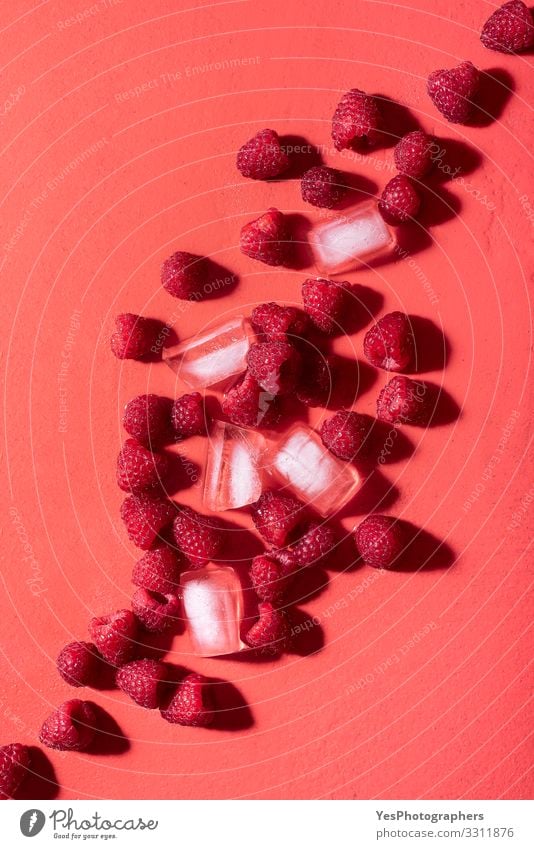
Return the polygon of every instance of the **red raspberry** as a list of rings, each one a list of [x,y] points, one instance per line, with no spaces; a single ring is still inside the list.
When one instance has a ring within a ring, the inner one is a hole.
[[[162,717],[168,722],[185,726],[193,726],[202,727],[212,724],[214,717],[214,707],[211,689],[208,679],[199,674],[191,673],[184,678],[177,688],[174,695],[167,708],[161,711]]]
[[[272,395],[287,394],[295,388],[300,366],[300,358],[297,351],[290,343],[282,341],[270,341],[268,342],[257,342],[252,344],[247,354],[247,363],[250,373],[264,390]]]
[[[132,610],[146,630],[155,633],[162,633],[170,629],[176,630],[180,618],[181,606],[180,599],[177,595],[170,593],[164,594],[152,592],[143,588],[139,588],[132,597]]]
[[[168,293],[174,297],[186,300],[201,300],[203,293],[203,286],[206,282],[207,270],[207,262],[205,258],[188,252],[178,251],[165,260],[161,269],[161,283]]]
[[[299,401],[309,407],[326,406],[332,392],[332,367],[330,359],[317,350],[309,346],[301,346],[302,365],[300,379],[296,391],[296,395]]]
[[[377,514],[372,514],[365,519],[356,529],[354,533],[357,551],[364,561],[372,566],[386,569],[392,566],[404,549],[406,542],[406,534],[401,522],[393,517]]]
[[[123,426],[129,435],[146,447],[153,449],[159,447],[172,439],[171,419],[172,400],[155,394],[138,395],[126,404],[123,416]]]
[[[175,435],[177,439],[183,439],[195,435],[202,435],[206,433],[206,420],[204,410],[203,399],[200,393],[194,392],[195,393],[186,394],[175,400],[172,411],[172,423]]]
[[[442,69],[432,72],[428,78],[427,91],[434,104],[447,120],[453,123],[466,123],[472,113],[473,101],[478,91],[479,85],[479,72],[470,61],[464,61],[458,66],[450,70]]]
[[[140,587],[162,595],[177,593],[180,579],[180,572],[184,564],[183,558],[166,545],[149,551],[134,565],[131,582]]]
[[[253,559],[250,571],[250,576],[254,590],[261,600],[272,602],[282,599],[292,581],[294,572],[294,564],[288,561],[283,562],[275,557],[266,554],[257,556]]]
[[[74,641],[64,646],[57,659],[57,668],[60,675],[68,684],[75,687],[95,685],[97,679],[100,657],[94,644],[81,641]]]
[[[384,316],[372,327],[367,332],[364,339],[364,353],[369,362],[376,367],[385,369],[389,371],[404,371],[413,364],[415,353],[415,341],[409,316],[397,310]]]
[[[399,174],[391,179],[386,185],[378,202],[378,208],[384,220],[388,223],[393,225],[403,223],[408,221],[414,219],[420,207],[421,200],[410,179],[402,174]]]
[[[400,423],[413,424],[424,424],[428,423],[429,408],[427,388],[423,382],[413,380],[405,376],[398,375],[390,380],[382,390],[377,401],[377,416],[382,421],[394,424]]]
[[[334,455],[343,460],[352,460],[356,457],[365,456],[368,446],[368,441],[370,430],[370,417],[356,412],[341,410],[323,422],[320,432],[323,443]]]
[[[224,542],[224,537],[221,531],[216,525],[214,520],[203,515],[186,506],[181,506],[174,521],[174,535],[177,547],[189,558],[192,564],[199,566],[216,559],[221,552]]]
[[[268,543],[278,547],[283,546],[289,533],[296,525],[300,519],[303,506],[301,502],[289,494],[272,490],[268,490],[262,494],[258,500],[251,507],[253,521],[257,530]]]
[[[332,137],[337,150],[348,148],[360,149],[373,146],[378,142],[380,135],[381,115],[375,98],[358,89],[352,89],[343,95],[335,111],[332,122]]]
[[[111,614],[99,617],[94,617],[90,620],[89,633],[99,652],[109,663],[115,666],[120,666],[134,658],[137,648],[136,642],[138,622],[131,610],[121,609]]]
[[[167,672],[167,668],[164,663],[149,659],[141,659],[127,664],[117,671],[116,680],[118,687],[140,706],[149,709],[154,709],[158,707]]]
[[[128,536],[135,545],[144,550],[148,550],[152,545],[160,533],[172,520],[176,512],[173,504],[164,498],[145,494],[133,495],[125,499],[121,507],[121,517],[125,524]]]
[[[124,491],[139,494],[146,490],[154,488],[160,484],[168,471],[168,458],[161,454],[151,452],[146,449],[134,439],[128,439],[124,444],[118,456],[117,463],[117,484]]]
[[[275,609],[270,602],[263,602],[258,605],[259,619],[250,629],[245,637],[245,642],[251,647],[257,649],[263,654],[277,656],[283,653],[289,646],[291,634],[290,624],[287,615],[282,611]]]
[[[336,536],[333,530],[327,524],[319,522],[312,522],[307,525],[304,532],[300,538],[292,547],[292,553],[299,565],[305,567],[318,564],[324,558],[333,550],[336,544]]]
[[[284,214],[275,208],[269,208],[265,214],[243,226],[241,230],[240,243],[240,250],[247,256],[272,266],[284,265],[288,257],[288,246],[289,238]]]
[[[322,278],[309,278],[302,285],[302,296],[305,309],[315,326],[325,333],[333,333],[338,326],[337,322],[343,311],[346,301],[344,284],[335,282]]]
[[[111,350],[118,359],[127,359],[142,360],[156,350],[157,340],[162,327],[161,322],[129,313],[118,315],[115,319],[116,329],[110,338]]]
[[[93,741],[96,728],[96,717],[91,703],[77,699],[71,699],[60,705],[43,723],[39,736],[40,742],[50,748],[60,750],[81,751],[87,749]]]
[[[7,799],[12,798],[23,781],[30,766],[30,753],[28,747],[19,743],[12,743],[0,747],[0,799]]]
[[[286,171],[289,166],[289,159],[286,153],[282,150],[278,134],[273,129],[263,129],[239,149],[237,156],[237,168],[243,176],[255,179],[264,180],[275,177]]]
[[[279,410],[276,397],[261,388],[248,369],[227,392],[222,400],[221,407],[224,414],[232,424],[242,427],[250,427],[271,426],[278,420]]]
[[[506,53],[517,53],[529,48],[534,44],[534,26],[531,12],[521,0],[511,0],[495,11],[485,23],[480,37],[484,46],[493,50]]]
[[[273,302],[258,305],[252,312],[251,319],[254,329],[259,333],[264,333],[269,339],[285,341],[287,333],[300,337],[307,329],[307,316],[298,309],[294,307],[282,306]]]
[[[434,142],[434,138],[419,130],[416,130],[409,133],[399,140],[394,149],[394,157],[395,165],[399,172],[407,176],[415,179],[419,179],[426,175],[430,170],[432,166],[432,146]]]
[[[343,182],[343,175],[338,171],[332,168],[325,166],[314,166],[304,173],[301,183],[301,193],[304,201],[317,207],[330,209],[336,206],[341,199],[347,192],[347,187]]]

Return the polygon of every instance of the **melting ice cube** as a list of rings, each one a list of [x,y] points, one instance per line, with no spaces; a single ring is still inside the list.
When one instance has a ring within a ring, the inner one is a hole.
[[[240,638],[240,624],[243,613],[243,596],[240,582],[234,570],[230,567],[208,567],[183,573],[180,580],[182,589],[183,604],[192,650],[200,656],[208,657],[234,653],[246,647]]]
[[[203,498],[205,507],[214,511],[221,511],[238,508],[256,501],[262,493],[261,461],[265,448],[265,439],[260,433],[215,420],[210,433],[204,482]]]
[[[185,383],[194,390],[216,385],[246,369],[246,357],[251,341],[251,331],[247,320],[242,316],[238,316],[201,334],[186,340],[163,352],[163,358],[167,364],[180,378]]]
[[[390,249],[394,242],[392,234],[378,210],[376,203],[372,202],[358,207],[355,211],[347,215],[340,215],[324,223],[317,225],[312,231],[309,238],[318,269],[323,273],[339,273],[355,266],[361,258],[369,259]]]

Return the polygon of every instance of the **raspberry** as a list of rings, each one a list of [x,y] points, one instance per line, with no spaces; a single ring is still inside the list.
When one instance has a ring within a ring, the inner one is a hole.
[[[342,410],[323,422],[320,433],[324,445],[338,458],[349,461],[357,457],[364,456],[368,447],[367,442],[370,431],[370,417],[356,412]]]
[[[240,243],[240,249],[246,256],[272,266],[284,265],[288,257],[288,238],[285,215],[275,208],[270,208],[265,214],[243,226],[241,230]]]
[[[64,646],[57,659],[57,668],[60,675],[67,683],[74,687],[91,686],[96,683],[99,664],[99,656],[95,644],[81,641],[74,641]]]
[[[429,407],[427,395],[427,386],[422,382],[413,380],[405,376],[400,375],[391,379],[382,390],[377,401],[377,417],[382,421],[394,424],[400,423],[413,424],[424,424],[428,422]]]
[[[177,593],[180,579],[180,571],[183,565],[183,559],[177,553],[167,546],[163,546],[149,551],[135,564],[132,574],[132,582],[137,586],[162,595]]]
[[[117,463],[117,484],[124,491],[139,494],[146,490],[151,489],[159,485],[168,471],[168,458],[161,454],[151,452],[146,449],[134,439],[128,439],[124,444],[118,456]]]
[[[302,296],[305,309],[315,326],[325,333],[332,334],[337,327],[337,320],[340,316],[345,305],[345,292],[344,285],[322,278],[309,278],[302,285]]]
[[[329,526],[324,523],[318,522],[312,522],[307,525],[304,532],[300,538],[292,547],[292,553],[299,565],[304,567],[316,565],[332,551],[336,544],[336,536],[333,530]]]
[[[257,530],[267,542],[277,547],[283,546],[289,533],[296,525],[300,519],[303,507],[302,503],[290,495],[272,490],[268,490],[262,494],[258,500],[251,506],[253,522]]]
[[[258,605],[259,619],[250,629],[245,637],[245,641],[250,647],[258,649],[263,654],[277,656],[281,654],[288,648],[290,641],[290,625],[287,615],[283,612],[274,608],[270,602],[262,602]]]
[[[43,723],[39,736],[40,742],[50,748],[60,750],[81,751],[87,749],[93,741],[96,725],[96,717],[91,703],[77,699],[71,699],[60,705]]]
[[[185,726],[209,726],[214,720],[214,707],[211,689],[208,679],[198,673],[191,673],[184,678],[177,688],[174,695],[167,708],[161,711],[162,717],[168,722]]]
[[[138,395],[126,404],[123,416],[123,426],[129,435],[148,448],[157,448],[171,440],[172,436],[171,421],[172,400],[155,394]]]
[[[203,286],[206,281],[207,271],[207,262],[205,258],[188,252],[178,251],[165,260],[161,269],[161,283],[167,292],[174,297],[185,300],[200,300],[203,292]]]
[[[332,168],[325,166],[314,166],[304,173],[301,183],[301,193],[304,201],[317,207],[330,209],[336,206],[341,199],[347,192],[347,187],[343,183],[343,175],[338,171]]]
[[[255,179],[264,180],[275,177],[286,171],[289,166],[289,159],[286,153],[281,148],[278,135],[273,129],[263,129],[241,147],[237,155],[237,168],[243,176]]]
[[[315,349],[307,345],[305,350],[301,351],[302,359],[301,376],[296,391],[296,395],[299,401],[309,407],[326,406],[332,391],[332,371],[330,359]]]
[[[397,310],[384,316],[372,327],[367,332],[364,339],[364,353],[369,362],[376,367],[385,369],[389,371],[403,371],[412,365],[415,354],[415,342],[409,317]]]
[[[221,407],[224,414],[233,424],[242,427],[254,427],[273,425],[278,417],[278,408],[275,397],[261,388],[248,369],[244,374],[227,392],[222,400]]]
[[[116,680],[118,687],[140,706],[150,710],[158,707],[164,682],[167,674],[167,668],[164,663],[149,659],[141,659],[127,664],[117,671]]]
[[[112,353],[119,359],[128,359],[141,360],[151,354],[153,348],[155,348],[162,324],[158,321],[133,314],[128,313],[118,315],[115,319],[116,329],[110,340]]]
[[[254,590],[261,600],[271,602],[280,600],[283,597],[293,578],[294,568],[294,564],[287,562],[283,562],[270,555],[258,555],[253,559],[250,571],[250,576]]]
[[[258,305],[252,312],[251,319],[254,329],[259,333],[264,333],[269,339],[277,341],[285,341],[288,333],[292,335],[299,336],[305,332],[307,327],[307,316],[298,309],[294,307],[282,306],[273,302]]]
[[[290,343],[282,341],[270,341],[268,342],[257,342],[252,344],[247,354],[247,363],[250,373],[263,389],[272,395],[287,394],[295,388],[300,366],[300,358],[297,351]]]
[[[437,70],[431,73],[428,79],[427,88],[428,93],[434,104],[447,120],[453,123],[466,123],[471,114],[473,106],[473,100],[477,93],[479,86],[479,72],[470,61],[464,61],[458,66],[450,70],[443,69]]]
[[[195,435],[202,435],[206,433],[206,422],[202,397],[200,393],[194,392],[195,393],[186,394],[175,400],[172,409],[172,423],[175,435],[177,439],[183,439]]]
[[[99,617],[94,617],[90,620],[89,633],[99,652],[109,663],[115,666],[120,666],[134,658],[136,652],[137,620],[133,612],[124,608],[111,614]]]
[[[191,507],[181,506],[174,521],[174,535],[177,547],[189,558],[192,564],[199,566],[217,558],[223,548],[224,538],[222,533],[213,520],[195,511]]]
[[[352,89],[343,95],[335,111],[332,121],[332,137],[337,150],[348,148],[360,149],[373,146],[378,142],[381,123],[381,115],[375,98],[358,89]]]
[[[386,569],[392,566],[404,549],[406,542],[406,534],[400,521],[392,517],[378,514],[372,514],[365,519],[356,529],[354,533],[357,551],[365,562],[372,566]]]
[[[384,220],[388,223],[393,225],[403,223],[415,218],[420,206],[421,200],[410,179],[402,174],[399,174],[391,179],[386,185],[378,202],[378,208]]]
[[[135,545],[144,550],[148,550],[152,545],[160,533],[172,520],[175,514],[175,506],[169,501],[161,497],[142,494],[140,495],[132,495],[125,499],[121,507],[121,517],[125,524],[128,536]]]
[[[28,747],[19,743],[12,743],[0,747],[0,799],[7,799],[12,798],[23,781],[30,766],[30,753]]]
[[[529,48],[534,44],[534,26],[531,12],[521,0],[511,0],[495,11],[485,23],[480,37],[484,46],[493,50],[506,53],[517,53]]]
[[[146,630],[155,633],[162,633],[172,628],[175,630],[180,618],[181,605],[179,597],[171,592],[165,594],[152,592],[143,588],[139,588],[132,597],[132,610]]]
[[[399,140],[394,149],[394,159],[397,170],[401,173],[409,177],[416,179],[420,179],[428,173],[432,166],[432,146],[434,142],[433,137],[428,135],[422,131],[418,130],[409,133]]]

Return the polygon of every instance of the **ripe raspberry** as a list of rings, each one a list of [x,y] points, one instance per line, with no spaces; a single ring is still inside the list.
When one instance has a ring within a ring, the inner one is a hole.
[[[39,736],[40,742],[50,748],[60,750],[81,751],[87,749],[93,741],[96,728],[96,717],[91,703],[77,699],[71,699],[60,705],[43,723]]]
[[[134,566],[132,574],[132,583],[137,586],[162,595],[177,593],[180,579],[180,572],[184,564],[183,558],[170,548],[166,546],[161,547],[148,551]]]
[[[139,494],[147,490],[152,489],[160,484],[168,471],[168,458],[164,455],[151,452],[146,449],[134,439],[128,439],[124,444],[118,456],[117,463],[117,484],[124,491]]]
[[[139,588],[132,597],[132,610],[146,630],[155,633],[161,633],[171,629],[176,630],[180,620],[181,605],[180,599],[177,595],[170,593],[163,594],[152,592],[143,588]]]
[[[75,687],[95,685],[97,679],[100,657],[94,644],[81,641],[74,641],[64,646],[57,659],[57,668],[60,675],[68,684]]]
[[[337,150],[348,148],[361,149],[374,146],[378,142],[380,134],[381,118],[380,112],[375,98],[358,89],[352,89],[343,95],[335,111],[332,122],[332,137]]]
[[[253,559],[250,571],[250,576],[254,590],[261,600],[271,602],[281,600],[288,588],[293,578],[294,570],[294,564],[287,561],[283,562],[275,557],[266,554],[257,556]]]
[[[250,373],[264,390],[272,395],[287,394],[295,388],[300,366],[300,358],[297,351],[290,343],[282,341],[270,341],[268,342],[257,342],[252,344],[247,354],[247,363]]]
[[[241,427],[251,427],[272,426],[278,419],[279,410],[276,397],[261,388],[248,369],[226,393],[221,404],[222,411],[231,423]]]
[[[174,521],[174,535],[177,547],[189,558],[192,564],[200,566],[211,560],[215,560],[221,552],[224,542],[224,537],[221,531],[216,525],[214,520],[203,515],[186,506],[181,506]]]
[[[289,647],[291,632],[289,620],[286,614],[282,611],[275,609],[270,602],[262,602],[258,605],[259,619],[250,629],[245,637],[245,641],[250,647],[258,649],[260,653],[273,656],[279,656]]]
[[[28,747],[19,743],[12,743],[0,747],[0,799],[7,799],[12,798],[23,781],[30,766],[30,753]]]
[[[472,113],[473,101],[478,91],[479,85],[479,72],[470,61],[464,61],[458,66],[450,70],[442,69],[432,72],[428,78],[427,91],[434,104],[447,120],[453,123],[466,123]]]
[[[288,258],[288,248],[289,238],[284,214],[275,208],[269,208],[265,214],[243,226],[241,230],[240,243],[240,250],[247,256],[272,266],[284,265]]]
[[[116,330],[112,335],[110,340],[112,353],[118,358],[140,360],[151,354],[153,348],[155,349],[162,325],[158,321],[133,314],[128,313],[118,315],[115,319]]]
[[[417,192],[407,176],[400,174],[391,179],[386,185],[378,202],[378,208],[384,220],[388,223],[393,225],[403,223],[413,219],[416,215],[420,207],[421,200]]]
[[[177,688],[174,695],[167,708],[161,711],[162,717],[168,722],[185,726],[203,727],[212,724],[214,717],[214,707],[211,689],[208,679],[199,674],[191,673],[184,678]]]
[[[342,410],[323,422],[320,432],[323,443],[333,454],[341,459],[349,461],[357,457],[365,456],[368,446],[371,421],[368,416],[355,412]]]
[[[263,129],[239,149],[237,156],[237,167],[243,176],[255,179],[264,180],[275,177],[286,171],[289,166],[289,159],[286,153],[282,150],[278,134],[273,129]]]
[[[127,533],[130,539],[135,545],[144,550],[148,550],[152,545],[160,533],[172,520],[176,512],[173,504],[164,498],[145,494],[133,495],[125,499],[121,507],[121,517],[125,524]]]
[[[303,507],[302,503],[289,494],[267,489],[251,507],[254,525],[263,538],[269,543],[278,547],[283,546],[289,533],[296,525],[301,518]]]
[[[399,140],[394,149],[394,159],[397,170],[401,173],[407,176],[415,179],[419,179],[426,175],[430,170],[432,166],[432,146],[434,142],[433,137],[428,135],[422,131],[417,130],[409,133]]]
[[[109,663],[115,666],[120,666],[134,658],[137,649],[136,642],[138,625],[136,617],[130,610],[122,609],[111,614],[99,617],[94,617],[90,620],[89,633],[99,652]]]
[[[154,709],[158,707],[168,669],[164,663],[149,659],[142,659],[127,664],[117,671],[116,678],[117,686],[135,702],[146,709]]]
[[[415,341],[409,316],[397,310],[384,316],[372,327],[367,332],[364,339],[364,353],[369,362],[376,367],[385,369],[389,371],[403,371],[412,365],[415,354]]]
[[[314,166],[304,173],[301,183],[301,193],[304,201],[317,207],[330,209],[335,207],[347,191],[347,186],[343,184],[343,175],[338,171],[332,168],[325,166]]]
[[[332,334],[338,326],[337,321],[341,315],[346,302],[344,285],[322,278],[309,278],[302,285],[302,296],[305,309],[315,326],[325,333]]]
[[[258,333],[262,333],[270,339],[277,341],[285,341],[288,333],[292,336],[299,336],[306,332],[307,324],[307,316],[301,311],[294,307],[282,306],[273,302],[258,305],[252,312],[251,319],[254,328]]]
[[[129,435],[146,447],[156,449],[172,439],[171,418],[172,400],[155,394],[138,395],[126,404],[123,416],[123,426]]]
[[[427,386],[422,382],[413,380],[405,376],[398,375],[390,380],[382,390],[377,401],[377,415],[379,420],[394,424],[400,423],[413,424],[427,424],[429,415],[429,408]]]
[[[301,346],[302,365],[300,378],[296,390],[296,395],[299,401],[309,407],[325,406],[332,392],[333,385],[332,376],[332,364],[330,359],[317,350],[309,346]]]
[[[324,523],[318,522],[311,522],[306,527],[300,538],[292,547],[292,553],[299,565],[305,567],[318,564],[324,558],[333,550],[336,544],[336,536],[332,528]]]
[[[529,48],[534,44],[534,26],[531,12],[521,0],[511,0],[495,11],[485,23],[480,37],[484,46],[493,50],[506,53],[517,53]]]
[[[204,410],[203,399],[199,391],[194,393],[186,394],[175,400],[172,410],[172,423],[175,435],[177,439],[183,439],[195,435],[201,435],[206,433],[206,420]]]
[[[386,569],[392,566],[404,549],[406,542],[406,534],[401,522],[393,517],[377,514],[372,514],[365,519],[356,529],[354,533],[356,546],[358,552],[365,562],[372,566]]]
[[[174,297],[186,300],[198,300],[202,298],[203,290],[207,275],[207,262],[205,258],[186,252],[178,251],[165,260],[161,269],[161,283],[168,293]]]

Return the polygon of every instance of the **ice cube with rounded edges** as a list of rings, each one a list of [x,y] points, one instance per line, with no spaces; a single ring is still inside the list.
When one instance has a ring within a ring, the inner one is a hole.
[[[192,651],[199,656],[207,657],[231,654],[246,648],[240,637],[240,625],[243,614],[243,596],[241,584],[235,571],[230,567],[209,567],[182,573],[180,580],[184,613]]]
[[[394,242],[393,235],[381,215],[375,202],[362,205],[349,214],[340,214],[325,222],[318,224],[311,232],[309,238],[317,267],[321,273],[331,274],[340,273],[354,267],[363,259],[368,260],[392,249]]]
[[[210,433],[207,444],[207,458],[205,468],[203,500],[205,508],[216,512],[242,507],[257,500],[262,492],[262,461],[265,448],[265,439],[260,433],[220,421],[214,421]]]
[[[188,339],[169,349],[164,349],[163,359],[185,384],[194,389],[200,389],[219,384],[231,377],[246,370],[246,356],[252,340],[252,331],[248,320],[243,316],[236,316],[219,325]]]

